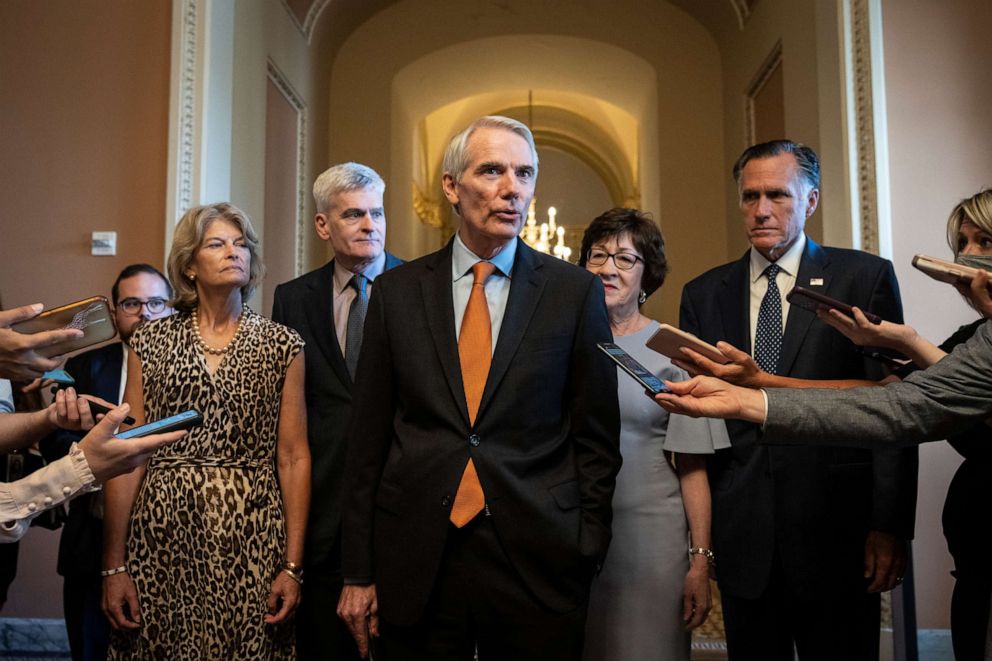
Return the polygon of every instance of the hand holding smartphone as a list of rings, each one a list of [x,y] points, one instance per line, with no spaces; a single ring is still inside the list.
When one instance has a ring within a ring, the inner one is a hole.
[[[49,331],[67,329],[81,330],[84,335],[69,338],[51,345],[35,349],[37,353],[47,358],[66,354],[112,339],[117,332],[108,299],[102,296],[95,296],[73,303],[43,311],[35,317],[14,324],[9,328],[23,334],[34,334]]]
[[[846,303],[800,286],[794,286],[788,293],[786,298],[789,303],[813,312],[820,310],[836,309],[853,318],[854,314],[852,306]],[[862,312],[869,322],[876,325],[881,323],[882,317],[862,309]]]
[[[596,345],[622,369],[642,385],[645,389],[653,394],[669,391],[661,380],[616,344],[603,342]]]

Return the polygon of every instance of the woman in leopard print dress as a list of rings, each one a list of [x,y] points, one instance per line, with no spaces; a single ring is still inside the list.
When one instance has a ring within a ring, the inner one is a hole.
[[[309,499],[310,458],[306,438],[302,341],[296,332],[254,314],[243,304],[262,277],[255,234],[245,214],[227,203],[191,208],[177,226],[168,269],[176,290],[176,315],[144,324],[132,336],[125,395],[139,424],[194,408],[203,414],[203,423],[174,445],[159,451],[145,467],[106,484],[104,609],[115,629],[111,652],[113,659],[295,659],[291,615],[299,600],[304,531]]]

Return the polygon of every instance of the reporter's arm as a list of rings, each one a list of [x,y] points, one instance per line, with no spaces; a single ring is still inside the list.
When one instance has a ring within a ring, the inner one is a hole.
[[[77,445],[71,450],[70,454],[12,483],[0,483],[0,543],[17,542],[29,528],[31,519],[79,494],[96,489],[96,480],[88,465],[84,455]]]

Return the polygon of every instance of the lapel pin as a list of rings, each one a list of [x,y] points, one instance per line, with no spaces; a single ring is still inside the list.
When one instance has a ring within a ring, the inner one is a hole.
[[[825,281],[821,278],[811,278],[810,281],[810,286],[823,286],[824,282]]]

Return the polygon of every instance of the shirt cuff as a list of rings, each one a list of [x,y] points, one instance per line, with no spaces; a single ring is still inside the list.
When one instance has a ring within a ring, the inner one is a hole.
[[[79,481],[80,487],[82,492],[87,492],[99,490],[100,486],[95,484],[96,480],[89,466],[84,453],[77,443],[73,443],[70,448],[68,456],[71,462],[71,467],[73,472]]]
[[[767,421],[769,406],[767,393],[764,388],[759,389],[763,399],[763,411],[762,421],[760,427],[763,432]]]

